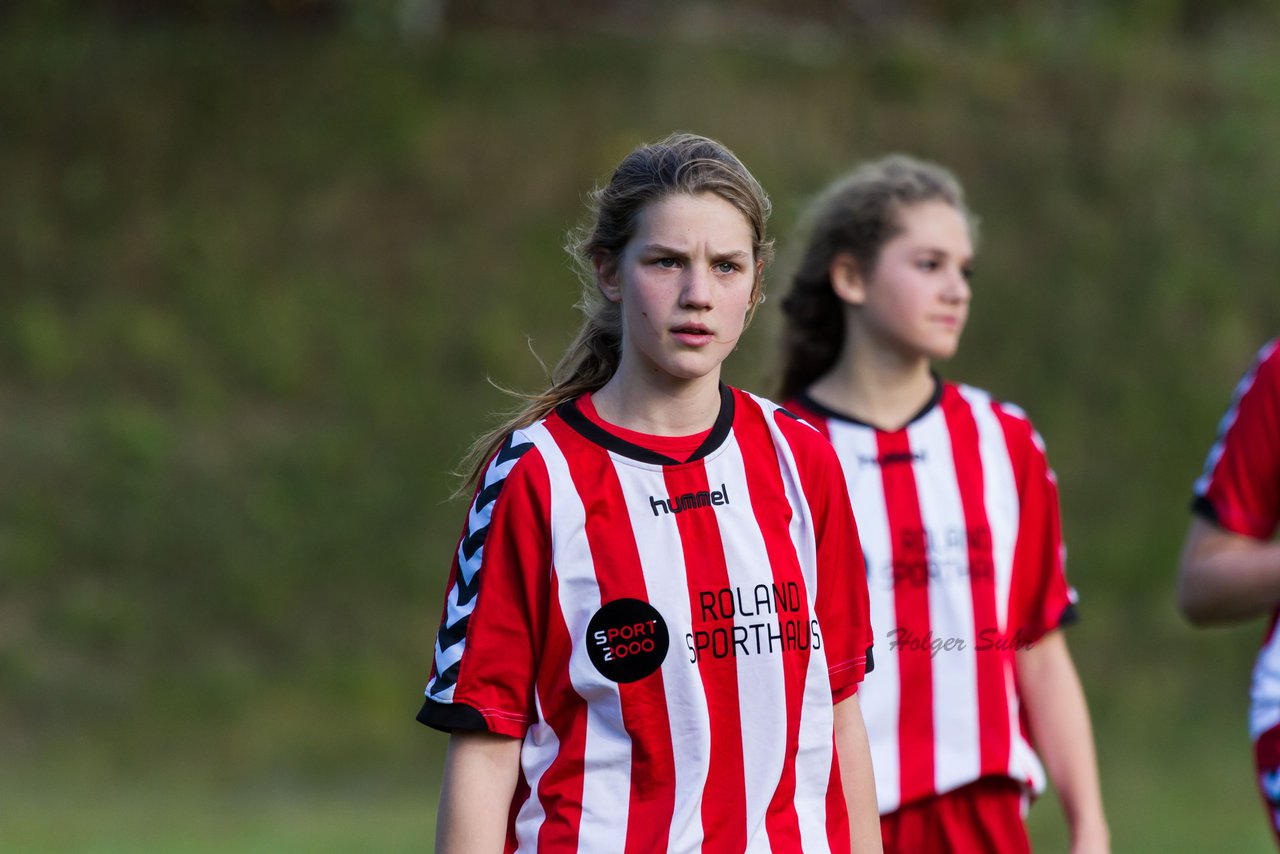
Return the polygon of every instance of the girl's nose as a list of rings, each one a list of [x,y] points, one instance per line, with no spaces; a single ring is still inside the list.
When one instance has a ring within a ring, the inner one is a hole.
[[[968,278],[964,270],[959,268],[952,270],[948,278],[948,283],[943,297],[956,302],[967,302],[971,296],[971,290]]]
[[[681,306],[688,308],[710,308],[712,303],[712,284],[710,272],[691,265],[688,269],[684,280],[681,295]]]

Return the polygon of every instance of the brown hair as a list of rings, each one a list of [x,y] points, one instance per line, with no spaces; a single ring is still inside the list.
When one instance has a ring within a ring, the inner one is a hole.
[[[727,146],[709,138],[689,133],[675,133],[656,143],[639,146],[624,158],[605,185],[594,190],[589,198],[589,222],[570,233],[565,249],[574,261],[583,288],[577,306],[586,316],[580,330],[552,373],[550,386],[540,393],[521,395],[526,401],[500,425],[476,439],[460,466],[465,480],[459,492],[476,482],[508,434],[544,418],[559,404],[603,387],[617,370],[621,354],[620,306],[603,298],[598,288],[596,265],[609,275],[635,232],[639,216],[647,205],[676,193],[690,194],[713,193],[738,208],[752,228],[755,261],[768,263],[774,246],[765,231],[771,205],[762,187]],[[758,305],[763,277],[756,272],[750,305]]]
[[[901,232],[900,213],[905,208],[928,201],[943,201],[955,207],[965,218],[976,240],[977,222],[965,205],[963,190],[954,175],[942,166],[897,154],[863,164],[825,190],[811,206],[806,218],[808,237],[806,247],[794,273],[791,288],[782,305],[785,319],[783,346],[783,376],[779,399],[788,400],[800,393],[834,366],[845,342],[845,307],[833,290],[829,272],[833,260],[841,253],[849,253],[864,276],[872,276],[884,245]]]

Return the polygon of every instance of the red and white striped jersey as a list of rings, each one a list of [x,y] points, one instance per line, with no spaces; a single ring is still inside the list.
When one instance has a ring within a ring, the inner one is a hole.
[[[1229,407],[1219,425],[1217,438],[1208,455],[1203,472],[1194,485],[1193,510],[1226,530],[1259,540],[1270,540],[1280,522],[1280,338],[1267,342],[1237,386]],[[1280,634],[1276,630],[1280,608],[1274,613],[1255,664],[1251,691],[1250,732],[1253,738],[1280,723]]]
[[[866,670],[871,639],[861,550],[839,462],[820,434],[768,401],[725,387],[717,424],[693,456],[681,463],[602,429],[571,402],[533,426],[515,431],[490,464],[475,496],[455,559],[420,721],[442,729],[483,729],[520,738],[522,772],[508,828],[507,851],[848,852],[848,818],[834,750],[832,705],[854,693]]]
[[[1044,772],[1022,727],[1015,675],[1015,654],[1074,616],[1074,594],[1065,581],[1056,483],[1037,433],[1019,408],[995,402],[983,390],[939,381],[934,397],[906,427],[889,433],[835,412],[804,395],[788,407],[826,432],[843,463],[864,552],[877,649],[875,669],[858,693],[870,740],[880,812],[887,815],[907,803],[947,792],[986,776],[1008,776],[1038,793],[1044,786]]]

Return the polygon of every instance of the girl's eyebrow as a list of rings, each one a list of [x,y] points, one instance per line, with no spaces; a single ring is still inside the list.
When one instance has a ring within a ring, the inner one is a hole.
[[[655,255],[668,256],[682,258],[687,257],[687,250],[678,249],[659,243],[645,244],[641,249],[641,254],[648,256]],[[744,250],[733,250],[713,254],[712,259],[717,262],[731,260],[738,260],[747,257],[751,254]]]
[[[949,250],[939,247],[927,245],[921,245],[913,248],[911,251],[917,254],[926,254],[944,257],[956,257],[964,260],[973,261],[973,254],[967,255],[949,252]]]
[[[644,245],[641,249],[641,254],[648,255],[659,255],[681,257],[685,256],[685,251],[681,249],[677,249],[660,243],[651,243]]]

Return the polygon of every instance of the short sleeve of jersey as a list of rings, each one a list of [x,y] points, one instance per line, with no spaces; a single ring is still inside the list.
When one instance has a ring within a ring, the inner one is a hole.
[[[1231,404],[1219,425],[1217,438],[1207,458],[1203,474],[1195,484],[1193,509],[1200,514],[1228,531],[1261,540],[1270,539],[1280,521],[1280,338],[1267,343],[1237,386]]]
[[[1062,537],[1059,495],[1056,477],[1048,463],[1042,439],[1024,415],[1016,408],[997,405],[999,417],[1005,432],[1019,497],[1019,515],[1011,581],[1008,631],[1011,638],[1031,644],[1053,630],[1076,621],[1076,594],[1067,582],[1065,574],[1065,548]]]
[[[781,422],[789,434],[815,524],[818,587],[815,597],[816,616],[825,649],[834,702],[839,702],[855,693],[859,684],[872,666],[872,634],[863,554],[843,472],[834,448],[812,427],[785,414],[780,414]]]
[[[550,559],[548,514],[549,480],[539,453],[517,432],[507,440],[489,464],[472,502],[453,561],[424,704],[417,718],[423,723],[441,730],[483,730],[521,738],[535,718],[534,691],[549,595]]]

